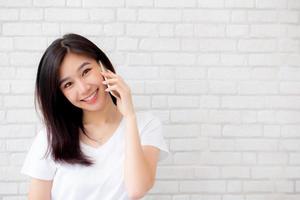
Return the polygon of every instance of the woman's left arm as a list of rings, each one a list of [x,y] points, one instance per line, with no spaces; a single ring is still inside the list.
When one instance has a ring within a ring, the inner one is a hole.
[[[135,115],[124,119],[126,120],[126,126],[125,141],[126,145],[125,160],[125,183],[129,193],[130,193],[132,198],[141,198],[153,187],[155,179],[156,173],[157,162],[159,153],[159,149],[151,146],[141,146],[140,138],[137,127],[136,119]]]
[[[133,105],[132,100],[130,88],[128,86],[120,76],[108,70],[107,72],[100,72],[108,79],[102,83],[110,85],[106,90],[107,92],[112,91],[117,91],[119,94],[119,96],[112,94],[116,97],[117,101],[117,108],[122,114],[125,120],[126,125],[125,138],[125,160],[124,171],[125,185],[129,195],[133,199],[140,199],[153,187],[155,179],[156,174],[157,162],[159,154],[159,149],[155,147],[151,146],[142,146],[139,135],[136,116]]]

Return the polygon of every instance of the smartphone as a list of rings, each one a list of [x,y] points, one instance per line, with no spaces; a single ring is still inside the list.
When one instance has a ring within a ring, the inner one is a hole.
[[[99,64],[102,72],[106,72],[107,71],[103,64],[102,64],[100,60],[99,59]],[[109,91],[112,95],[116,97],[116,96],[120,98],[120,96],[118,92],[114,91]],[[103,76],[106,82],[107,78],[104,76]],[[108,83],[106,84],[108,88],[110,87]]]

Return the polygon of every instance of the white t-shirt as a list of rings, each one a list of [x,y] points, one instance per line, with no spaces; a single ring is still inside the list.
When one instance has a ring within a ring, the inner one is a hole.
[[[95,164],[91,166],[74,165],[58,163],[54,162],[50,153],[46,159],[44,157],[47,147],[47,140],[45,128],[38,132],[27,155],[20,173],[36,178],[46,180],[53,180],[51,195],[52,200],[113,200],[129,200],[128,194],[125,188],[124,181],[125,135],[125,119],[123,118],[120,124],[112,136],[104,144],[97,148],[88,145],[81,142],[80,145],[84,154],[95,160]],[[141,144],[154,146],[160,149],[159,161],[163,160],[168,156],[169,152],[167,145],[162,134],[162,128],[160,120],[149,111],[137,111],[136,115]]]

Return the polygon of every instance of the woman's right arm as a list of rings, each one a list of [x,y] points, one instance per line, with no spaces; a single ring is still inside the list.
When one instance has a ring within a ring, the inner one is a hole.
[[[50,181],[38,179],[32,178],[29,187],[29,191],[28,196],[29,200],[51,200],[51,196],[52,182],[54,181],[50,180]]]

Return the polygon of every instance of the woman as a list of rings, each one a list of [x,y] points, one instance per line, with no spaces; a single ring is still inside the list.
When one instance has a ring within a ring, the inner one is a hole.
[[[157,161],[165,159],[169,152],[161,132],[161,122],[150,111],[136,112],[134,108],[130,89],[121,77],[117,75],[107,56],[91,41],[77,34],[66,34],[61,38],[57,39],[47,48],[40,61],[37,72],[35,96],[42,114],[44,128],[40,130],[36,136],[24,162],[21,172],[31,177],[28,196],[30,200],[46,199],[59,200],[89,200],[110,199],[115,200],[138,199],[144,196],[152,187],[154,183],[157,165]],[[100,69],[102,64],[107,70]]]

